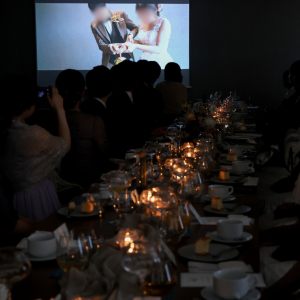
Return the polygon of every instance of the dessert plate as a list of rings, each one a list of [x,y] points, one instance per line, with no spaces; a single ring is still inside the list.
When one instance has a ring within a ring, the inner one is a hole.
[[[213,288],[211,287],[205,287],[201,292],[201,296],[206,300],[224,300],[224,298],[222,298],[216,295]],[[261,293],[256,289],[252,289],[240,300],[256,300],[260,299],[261,295]]]
[[[178,249],[178,253],[180,256],[190,260],[204,262],[218,262],[230,260],[238,256],[240,252],[236,249],[232,249],[232,251],[228,251],[223,254],[219,257],[218,258],[214,258],[208,254],[209,255],[197,255],[195,251],[195,244],[191,244],[182,247]],[[213,254],[218,254],[220,251],[230,249],[231,247],[226,245],[210,243],[209,248],[209,252]]]
[[[205,211],[213,214],[222,215],[228,215],[235,214],[233,215],[249,213],[248,212],[252,210],[251,209],[250,207],[245,205],[231,204],[223,204],[224,208],[221,210],[220,211],[212,209],[210,205],[205,206],[204,209]]]
[[[99,211],[97,207],[94,207],[94,211],[92,213],[86,214],[81,212],[81,205],[76,205],[75,210],[69,215],[72,217],[88,217],[97,216],[99,215]],[[59,215],[67,216],[69,211],[68,208],[69,207],[62,207],[57,211]]]
[[[216,176],[211,178],[210,180],[215,183],[224,184],[240,184],[244,183],[248,181],[247,177],[241,178],[241,176],[233,176],[235,175],[229,177],[231,178],[228,180],[222,180],[218,177]],[[242,178],[241,179],[241,180],[238,179]]]
[[[217,231],[213,231],[215,232],[208,232],[207,235],[209,237],[214,241],[224,243],[237,244],[246,242],[250,241],[253,237],[250,233],[244,232],[243,233],[242,237],[240,239],[232,240],[226,240],[221,238],[217,235]]]
[[[223,198],[222,202],[223,200],[223,203],[228,202],[230,202],[236,200],[236,197],[234,196],[229,196],[231,197]],[[203,195],[201,199],[201,200],[209,202],[213,201],[212,200],[212,198],[208,195]]]

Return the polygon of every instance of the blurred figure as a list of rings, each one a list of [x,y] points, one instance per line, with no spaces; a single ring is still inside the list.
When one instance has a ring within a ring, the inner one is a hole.
[[[58,121],[59,137],[54,136],[39,126],[30,126],[25,123],[35,110],[37,98],[36,85],[25,77],[19,76],[12,76],[3,81],[1,87],[3,99],[8,100],[3,102],[1,125],[1,143],[2,141],[0,165],[1,170],[12,186],[14,194],[13,199],[14,206],[19,215],[26,218],[37,221],[42,220],[58,209],[61,205],[58,199],[54,185],[49,179],[55,173],[55,169],[59,166],[62,159],[71,148],[71,139],[69,130],[63,105],[63,100],[55,87],[52,87],[52,96],[46,95],[51,106],[55,109]],[[16,86],[18,86],[18,91],[16,91]]]
[[[128,16],[124,11],[120,10],[116,11],[112,11],[107,7],[107,3],[96,3],[88,3],[88,7],[93,14],[95,19],[91,25],[92,32],[95,38],[97,44],[99,48],[102,53],[102,65],[110,68],[114,66],[120,50],[119,45],[128,42],[132,42],[138,32],[138,28]],[[125,53],[122,55],[128,59],[132,59],[134,58],[132,53]],[[118,23],[112,19],[116,17]],[[127,29],[131,31],[128,35]]]
[[[108,136],[110,152],[109,151],[110,157],[119,158],[124,158],[126,152],[130,149],[140,147],[140,143],[139,136],[137,136],[137,129],[138,125],[134,105],[133,92],[138,82],[137,63],[127,60],[113,67],[111,71],[114,79],[117,82],[113,93],[107,102],[108,118]]]
[[[87,91],[89,95],[88,99],[82,103],[80,108],[82,112],[96,116],[100,116],[106,126],[107,120],[107,113],[106,104],[108,99],[112,94],[113,89],[114,85],[114,81],[111,73],[109,69],[103,66],[97,66],[87,73],[86,78],[86,83]]]
[[[187,101],[187,91],[186,87],[182,83],[183,78],[180,67],[176,62],[167,64],[164,72],[165,76],[165,80],[163,82],[156,84],[156,90],[160,92],[163,96],[163,100],[164,108],[163,107],[164,118],[166,121],[165,125],[169,125],[175,118],[181,114],[182,110],[182,104]]]
[[[83,98],[85,90],[85,81],[83,75],[78,71],[69,69],[64,71],[59,74],[56,80],[56,86],[60,94],[64,100],[64,105],[66,112],[67,119],[71,135],[72,146],[71,150],[62,161],[61,168],[61,177],[69,182],[78,184],[84,188],[86,188],[93,182],[101,177],[102,173],[107,172],[107,160],[108,145],[106,132],[103,120],[98,116],[87,114],[80,111],[79,106]]]

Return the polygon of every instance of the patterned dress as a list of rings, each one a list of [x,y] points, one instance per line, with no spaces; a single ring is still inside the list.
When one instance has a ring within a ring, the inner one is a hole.
[[[139,32],[137,36],[137,39],[142,45],[157,46],[158,34],[164,20],[168,22],[168,20],[164,18],[159,17],[155,23],[154,27],[151,30],[147,31],[144,30],[142,25],[139,26]],[[174,61],[167,51],[168,46],[163,52],[159,54],[147,52],[143,52],[139,60],[143,60],[154,61],[158,62],[162,69],[164,69],[167,64]]]

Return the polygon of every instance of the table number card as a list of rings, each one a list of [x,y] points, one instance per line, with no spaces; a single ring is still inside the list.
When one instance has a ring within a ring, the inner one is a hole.
[[[162,247],[166,254],[175,266],[177,266],[177,264],[176,259],[174,255],[167,245],[165,244],[163,240],[161,240],[161,243]]]

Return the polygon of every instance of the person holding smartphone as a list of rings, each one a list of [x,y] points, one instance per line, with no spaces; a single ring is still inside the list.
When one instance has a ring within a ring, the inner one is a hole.
[[[11,184],[13,191],[13,205],[19,216],[36,221],[42,220],[55,211],[61,206],[54,185],[49,178],[53,176],[62,159],[71,148],[71,140],[70,133],[63,105],[63,99],[59,94],[57,88],[51,86],[52,96],[47,95],[47,99],[52,107],[56,112],[58,123],[58,136],[54,136],[41,127],[36,125],[30,126],[26,124],[26,120],[31,117],[35,110],[37,98],[35,84],[27,78],[22,76],[12,76],[2,81],[1,86],[3,93],[3,99],[8,100],[3,102],[1,121],[1,139],[0,168],[2,172]],[[16,83],[20,92],[15,91]]]

